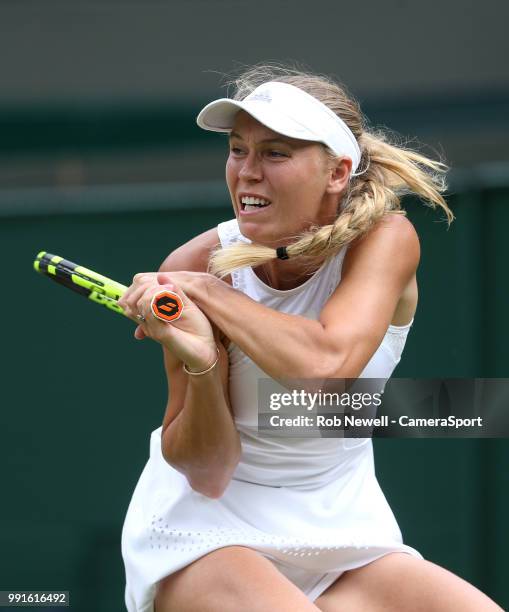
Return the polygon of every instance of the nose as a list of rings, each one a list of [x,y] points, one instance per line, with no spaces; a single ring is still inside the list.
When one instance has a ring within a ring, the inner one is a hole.
[[[262,165],[257,153],[253,151],[246,156],[239,172],[239,177],[249,181],[260,181],[263,177]]]

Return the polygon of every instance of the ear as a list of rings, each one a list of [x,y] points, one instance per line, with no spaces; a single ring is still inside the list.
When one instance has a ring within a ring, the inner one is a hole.
[[[329,171],[329,179],[326,192],[332,194],[339,194],[344,191],[348,183],[352,166],[352,162],[350,158],[339,158],[333,161]]]

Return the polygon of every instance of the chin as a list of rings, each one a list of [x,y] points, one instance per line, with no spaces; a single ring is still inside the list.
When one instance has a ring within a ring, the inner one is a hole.
[[[309,229],[311,222],[300,227],[289,227],[283,228],[279,227],[275,229],[268,223],[259,223],[241,218],[237,217],[240,231],[243,236],[256,243],[271,248],[276,248],[283,245],[287,245],[293,242],[296,236],[300,235]]]
[[[272,247],[276,246],[281,242],[282,238],[280,231],[276,236],[275,233],[270,231],[270,228],[265,225],[239,218],[238,219],[239,228],[242,235],[252,241],[265,246]]]

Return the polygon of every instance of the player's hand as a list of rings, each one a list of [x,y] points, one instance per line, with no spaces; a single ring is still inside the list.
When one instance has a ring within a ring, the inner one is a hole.
[[[217,350],[211,323],[203,313],[174,281],[170,282],[163,282],[169,280],[168,275],[158,273],[142,273],[135,276],[132,284],[119,301],[119,305],[125,310],[127,316],[139,325],[134,333],[137,339],[149,337],[163,345],[177,358],[185,364],[190,370],[197,371],[205,370],[213,363],[217,356]],[[171,291],[178,294],[182,300],[184,306],[182,314],[179,318],[170,323],[164,322],[156,318],[152,313],[151,306],[152,298],[158,293],[165,290]],[[146,321],[140,321],[136,315],[142,315]]]
[[[199,305],[201,296],[207,293],[209,287],[215,284],[228,284],[222,280],[211,274],[204,272],[180,271],[171,271],[169,272],[159,272],[157,275],[159,282],[167,282],[174,283],[192,300]]]

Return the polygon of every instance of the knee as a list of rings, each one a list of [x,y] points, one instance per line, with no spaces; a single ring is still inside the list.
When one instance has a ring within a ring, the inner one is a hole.
[[[158,583],[155,600],[155,612],[218,612],[222,610],[241,609],[241,602],[245,601],[246,573],[243,569],[248,565],[254,552],[240,547],[226,547],[208,554],[181,570],[165,578]]]
[[[232,596],[225,583],[219,576],[202,575],[199,582],[192,580],[185,569],[171,575],[160,581],[157,587],[154,603],[154,612],[218,612],[223,609],[229,609]]]

